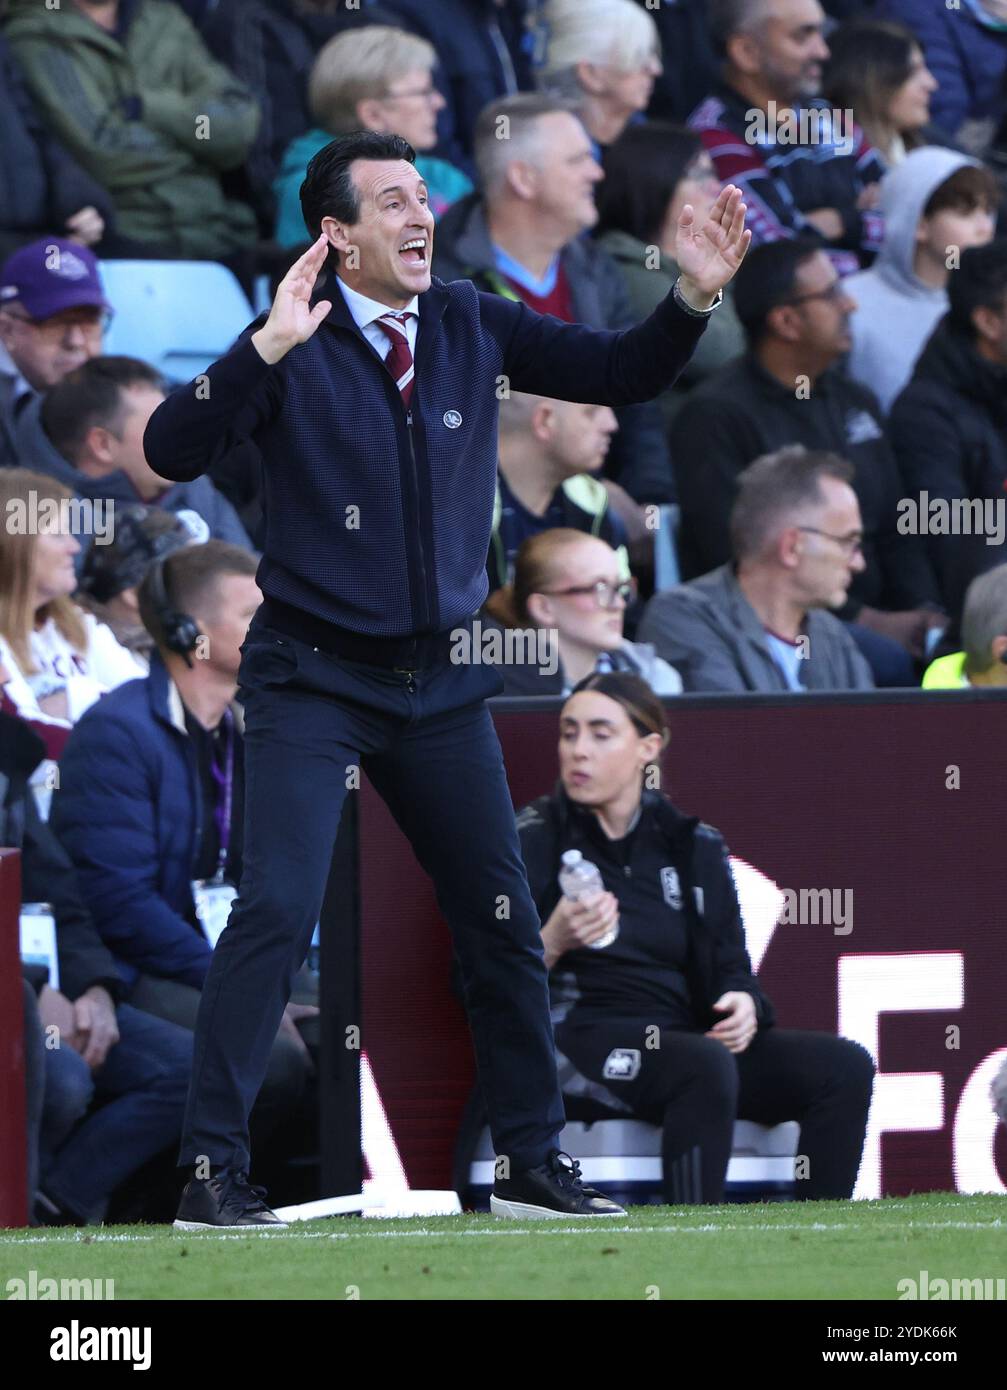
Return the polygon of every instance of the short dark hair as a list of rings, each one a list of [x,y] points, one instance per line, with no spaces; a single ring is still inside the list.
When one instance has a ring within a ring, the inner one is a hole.
[[[707,23],[715,54],[722,59],[726,58],[728,41],[735,33],[754,28],[764,15],[766,0],[707,0]]]
[[[221,578],[234,574],[255,577],[258,567],[257,558],[252,552],[230,543],[212,539],[202,544],[190,545],[171,554],[163,562],[162,571],[165,590],[171,610],[192,616],[193,609],[199,609]],[[151,566],[140,584],[137,597],[141,622],[160,647],[163,643],[163,632],[159,618]]]
[[[304,221],[314,241],[320,236],[322,218],[328,215],[345,224],[355,224],[360,218],[359,196],[351,177],[350,168],[355,160],[403,160],[415,165],[416,151],[404,138],[396,134],[367,131],[356,131],[335,138],[314,155],[308,164],[305,177],[300,188],[300,200]],[[330,264],[338,264],[338,253],[330,249]]]
[[[977,335],[972,314],[980,307],[1002,310],[1007,292],[1007,237],[1000,237],[983,246],[970,248],[962,253],[960,267],[949,276],[949,321],[971,339]]]
[[[662,121],[643,121],[629,126],[605,152],[603,159],[605,175],[596,195],[599,216],[598,231],[619,230],[649,244],[656,242],[677,186],[703,148],[699,134],[685,127]]]
[[[807,505],[818,505],[822,503],[821,480],[828,476],[852,485],[854,470],[851,463],[834,453],[809,450],[801,445],[790,445],[756,459],[739,475],[737,493],[730,515],[730,532],[733,557],[737,561],[761,554],[773,537],[773,531],[781,515]]]
[[[1000,202],[1000,188],[995,175],[987,167],[969,164],[959,168],[940,184],[931,195],[923,210],[922,217],[931,217],[941,212],[951,210],[964,213],[970,213],[981,207],[992,213],[996,212]]]
[[[76,461],[88,433],[94,426],[101,426],[115,433],[120,429],[124,410],[123,391],[138,386],[146,386],[165,393],[165,381],[153,367],[139,359],[125,356],[100,356],[91,359],[69,373],[46,392],[41,405],[40,422],[44,432],[56,450],[71,463]]]
[[[802,265],[814,255],[822,251],[822,244],[806,236],[770,242],[750,249],[736,274],[734,282],[734,304],[737,315],[744,329],[750,347],[755,347],[764,334],[769,313],[795,295],[797,275]]]

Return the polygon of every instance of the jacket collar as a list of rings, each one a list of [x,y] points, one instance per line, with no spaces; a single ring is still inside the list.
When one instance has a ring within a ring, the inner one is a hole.
[[[170,726],[187,738],[189,734],[185,719],[185,707],[177,687],[171,679],[160,653],[155,647],[151,653],[149,674],[147,680],[148,696],[152,715],[163,724]],[[234,718],[236,731],[243,736],[244,730],[242,706],[234,700],[230,706]]]
[[[719,589],[733,626],[744,632],[747,637],[764,649],[766,645],[766,631],[759,617],[741,589],[733,564],[727,563],[711,573],[708,577],[711,588],[715,587]],[[805,614],[805,625],[808,618]]]
[[[485,197],[479,193],[472,193],[453,206],[439,225],[454,236],[452,258],[464,267],[464,275],[480,272],[495,276],[499,275],[487,220]],[[584,304],[586,292],[593,280],[593,264],[589,259],[592,245],[579,236],[567,242],[560,250],[560,264],[566,276],[578,321],[589,323],[598,317],[599,311],[593,296],[588,304]]]
[[[1007,410],[1007,370],[979,356],[968,337],[951,323],[949,316],[945,316],[940,322],[926,345],[916,365],[914,376],[926,379],[938,378],[957,393],[976,399],[1000,416]]]
[[[643,788],[641,795],[641,813],[638,825],[652,819],[669,843],[677,845],[691,835],[700,822],[698,817],[689,817],[680,812],[666,796],[652,788]],[[552,798],[561,834],[576,827],[588,833],[604,835],[594,811],[571,800],[567,794],[561,778],[557,778]]]
[[[764,395],[788,402],[796,400],[793,387],[785,385],[780,381],[760,363],[754,352],[747,350],[743,359],[746,369],[756,388]],[[839,373],[837,364],[829,367],[815,380],[812,398],[828,395],[831,391]]]
[[[430,289],[417,296],[418,312],[418,329],[414,361],[417,371],[429,355],[448,301],[447,291],[442,281],[432,276]],[[331,331],[349,331],[361,341],[376,360],[382,361],[357,324],[339,285],[330,282],[339,278],[330,270],[329,278],[313,295],[313,302],[328,297],[333,307],[322,324]]]

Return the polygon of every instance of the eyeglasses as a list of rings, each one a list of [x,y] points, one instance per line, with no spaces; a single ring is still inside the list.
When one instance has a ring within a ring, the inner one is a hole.
[[[843,536],[837,536],[821,529],[810,526],[800,526],[795,529],[825,537],[840,545],[846,554],[852,556],[862,551],[864,537],[862,531]]]
[[[93,310],[71,311],[38,321],[6,308],[5,313],[8,319],[26,326],[40,339],[49,343],[60,343],[72,329],[78,329],[91,339],[100,338],[107,330],[114,316],[111,310]]]
[[[828,288],[820,291],[808,293],[781,301],[781,306],[788,305],[795,305],[814,300],[819,299],[832,303],[838,302],[846,296],[840,279],[836,279]]]
[[[593,594],[597,605],[603,608],[613,607],[616,596],[620,597],[626,605],[630,602],[634,594],[634,586],[632,581],[625,581],[615,584],[602,579],[593,584],[573,587],[557,591],[540,591],[551,596],[559,596]]]

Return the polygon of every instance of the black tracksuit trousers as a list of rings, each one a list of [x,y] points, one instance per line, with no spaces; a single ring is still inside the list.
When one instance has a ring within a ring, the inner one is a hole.
[[[857,1043],[822,1032],[771,1028],[760,1030],[744,1053],[733,1054],[721,1043],[700,1033],[668,1028],[653,1032],[654,1017],[626,1019],[595,1015],[579,1017],[575,1011],[555,1029],[558,1048],[586,1078],[600,1083],[630,1106],[636,1115],[663,1128],[663,1176],[665,1201],[674,1205],[721,1202],[736,1118],[772,1125],[793,1119],[800,1123],[799,1164],[795,1195],[800,1199],[847,1198],[852,1194],[862,1154],[875,1068],[869,1053]],[[612,1051],[629,1054],[606,1066]]]

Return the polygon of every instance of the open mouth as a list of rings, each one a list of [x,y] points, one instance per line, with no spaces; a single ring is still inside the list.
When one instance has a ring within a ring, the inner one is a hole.
[[[416,237],[408,240],[400,246],[399,255],[408,265],[426,266],[427,262],[427,242],[425,237]]]

